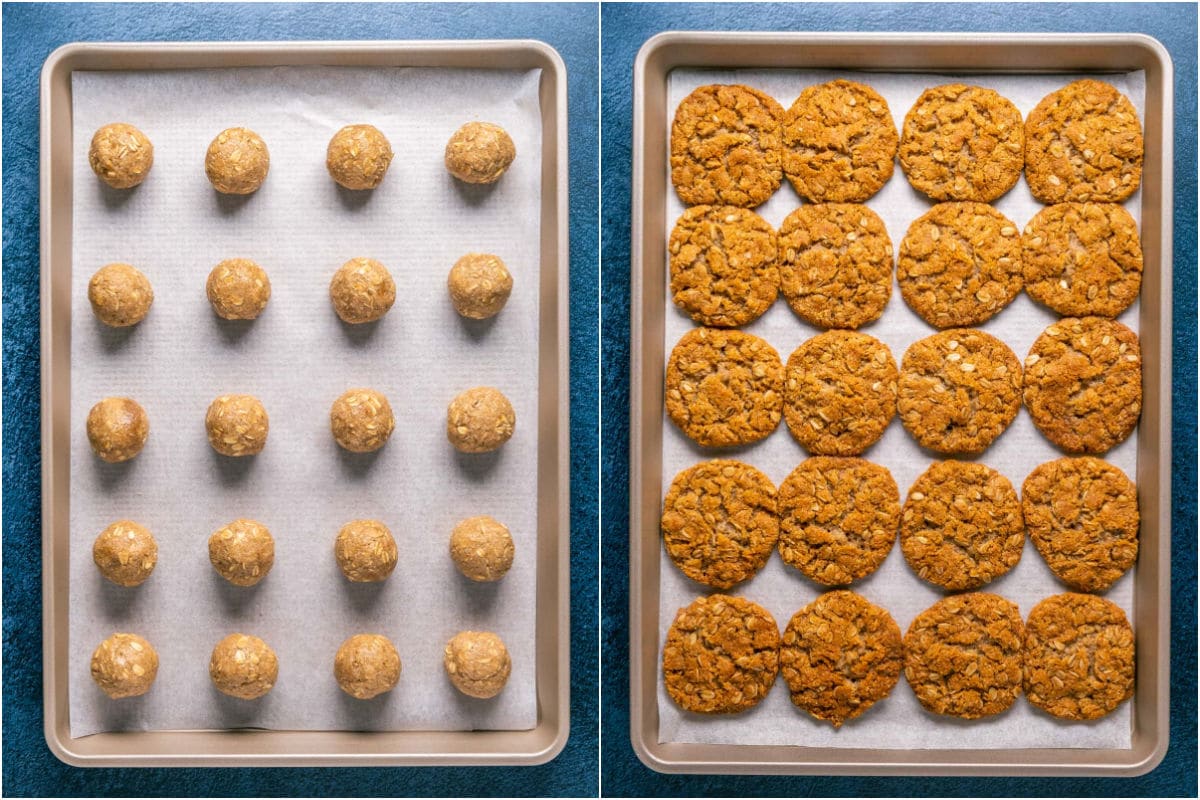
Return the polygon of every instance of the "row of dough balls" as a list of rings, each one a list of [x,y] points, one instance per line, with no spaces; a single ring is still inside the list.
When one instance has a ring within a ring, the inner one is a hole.
[[[335,272],[329,287],[330,300],[339,318],[350,325],[378,321],[390,310],[396,300],[396,285],[388,269],[375,258],[357,257],[349,260]],[[448,275],[447,288],[456,311],[465,318],[479,320],[491,318],[501,311],[511,294],[513,279],[503,261],[493,254],[467,253],[454,264]],[[119,328],[139,324],[148,314],[154,299],[152,284],[142,272],[130,264],[117,262],[105,265],[91,277],[88,287],[88,298],[95,316],[106,325]],[[252,259],[236,258],[222,261],[210,272],[206,284],[207,297],[216,315],[227,320],[254,320],[263,312],[271,296],[271,284],[265,270]]]
[[[493,387],[475,387],[456,395],[447,408],[447,439],[459,451],[465,453],[484,453],[499,449],[512,435],[515,428],[515,410],[506,396]],[[343,449],[356,453],[374,452],[386,444],[395,427],[394,414],[385,395],[370,388],[351,388],[335,400],[329,413],[332,436]],[[221,395],[213,400],[206,413],[205,422],[209,443],[221,455],[236,457],[256,455],[265,448],[269,429],[269,418],[262,402],[252,395]],[[106,463],[129,461],[141,452],[149,436],[149,420],[145,410],[136,400],[126,397],[107,397],[95,404],[89,412],[86,425],[89,442],[96,455]]]
[[[445,646],[443,659],[444,669],[453,686],[464,695],[481,699],[496,697],[504,687],[511,672],[511,659],[503,641],[496,633],[465,630],[458,633]],[[260,637],[235,632],[221,640],[213,649],[209,665],[210,678],[217,689],[226,695],[247,700],[257,699],[269,693],[278,680],[279,660],[273,649]],[[338,685],[347,694],[359,700],[371,699],[394,689],[400,679],[401,663],[398,651],[390,640],[379,634],[359,634],[344,640],[334,657],[333,672]],[[157,651],[146,639],[134,633],[114,633],[95,649],[90,664],[92,679],[110,698],[117,699],[140,696],[149,692],[156,678],[159,662]]]
[[[257,133],[243,126],[222,130],[209,145],[205,159],[205,172],[214,189],[222,194],[247,195],[256,191],[267,178],[270,162],[268,146]],[[382,183],[394,155],[389,141],[379,129],[369,124],[356,124],[343,127],[334,134],[327,147],[326,166],[334,181],[349,190],[372,190]],[[450,137],[444,152],[444,163],[449,173],[461,181],[474,184],[489,184],[498,181],[516,157],[515,145],[505,129],[492,123],[473,121],[463,125]],[[147,178],[153,164],[153,144],[141,130],[127,123],[112,123],[99,128],[93,136],[88,155],[91,168],[102,181],[116,189],[129,189],[139,185]]]

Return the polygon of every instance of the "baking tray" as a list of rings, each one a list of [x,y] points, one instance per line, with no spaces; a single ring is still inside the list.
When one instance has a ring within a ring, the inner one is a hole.
[[[566,69],[557,52],[543,42],[497,41],[67,44],[49,55],[41,75],[41,265],[43,661],[45,739],[57,758],[76,766],[215,766],[524,765],[548,762],[564,748],[569,729],[569,484],[568,189]],[[193,730],[103,733],[72,737],[68,698],[68,629],[70,436],[80,427],[70,419],[70,343],[72,224],[72,116],[71,73],[75,70],[149,70],[312,65],[367,67],[431,67],[541,70],[542,159],[539,294],[536,670],[538,720],[534,729],[521,731],[341,731]]]
[[[1168,52],[1156,39],[1136,34],[1095,35],[931,33],[880,34],[665,32],[648,40],[637,55],[634,74],[631,257],[630,562],[630,733],[635,753],[652,770],[672,773],[938,775],[1058,775],[1134,776],[1150,771],[1162,760],[1168,746],[1170,615],[1171,305],[1173,70]],[[664,342],[668,181],[667,144],[673,109],[667,107],[667,77],[676,67],[841,69],[860,71],[947,72],[963,74],[1146,71],[1146,102],[1141,234],[1145,267],[1140,304],[1144,399],[1137,449],[1137,482],[1142,520],[1140,552],[1134,588],[1137,681],[1133,703],[1131,749],[868,749],[674,743],[658,741],[659,582],[661,538]]]

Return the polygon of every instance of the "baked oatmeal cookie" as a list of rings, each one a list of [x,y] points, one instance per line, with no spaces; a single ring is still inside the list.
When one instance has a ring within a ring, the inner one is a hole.
[[[676,111],[671,131],[671,179],[681,200],[687,205],[724,204],[754,208],[767,200],[780,186],[782,179],[781,154],[781,129],[784,112],[776,100],[762,92],[744,85],[708,85],[697,88],[682,101]]]
[[[782,636],[780,654],[781,672],[790,690],[793,703],[816,718],[832,723],[835,728],[867,711],[872,705],[888,696],[899,679],[904,660],[901,631],[889,613],[854,592],[842,590],[823,594],[792,617]]]
[[[679,610],[668,632],[663,651],[663,671],[666,688],[673,701],[687,711],[710,714],[742,712],[759,703],[769,691],[778,673],[780,640],[779,630],[773,617],[762,607],[741,597],[714,594],[696,599],[687,607]]]
[[[886,100],[869,86],[841,79],[805,88],[785,115],[782,128],[784,171],[797,193],[812,202],[863,202],[878,192],[892,176],[898,141],[898,134]]]
[[[1064,318],[1048,327],[1035,341],[1025,361],[1023,389],[1024,402],[1035,424],[1048,439],[1068,453],[1102,454],[1127,438],[1136,426],[1140,415],[1142,398],[1142,370],[1140,346],[1137,335],[1121,323],[1098,317]]]
[[[1021,405],[1021,368],[1019,360],[1007,345],[993,336],[977,329],[953,329],[935,334],[913,343],[904,354],[900,370],[898,408],[902,423],[921,446],[943,454],[977,454],[983,452],[1013,421]]]
[[[1094,316],[1116,317],[1133,303],[1140,290],[1143,268],[1143,256],[1136,222],[1121,205],[1103,203],[1064,203],[1044,208],[1027,225],[1022,237],[1022,262],[1026,290],[1030,297],[1064,316]]]
[[[777,427],[783,412],[783,366],[776,351],[763,339],[740,331],[699,328],[690,331],[681,338],[671,353],[666,370],[666,408],[671,420],[688,436],[702,446],[717,447],[749,444],[765,438]]]
[[[922,706],[930,712],[967,719],[975,719],[1003,712],[1013,704],[1021,690],[1024,629],[1017,605],[995,594],[975,592],[947,597],[925,610],[914,619],[904,639],[905,676]]]
[[[888,469],[860,458],[838,457],[812,457],[801,463],[781,484],[778,495],[780,526],[779,550],[783,561],[823,586],[842,586],[862,578],[876,570],[885,560],[895,541],[900,515],[899,491]]]
[[[1132,103],[1114,87],[1101,81],[1085,79],[1073,83],[1044,97],[1030,114],[1025,125],[1025,173],[1031,192],[1040,202],[1052,204],[1070,201],[1121,202],[1137,190],[1141,179],[1144,145],[1141,126]]]
[[[1042,464],[1033,470],[1024,481],[1022,492],[1023,516],[1031,539],[1054,574],[1074,589],[1090,592],[1104,592],[1133,565],[1137,558],[1140,518],[1135,484],[1118,468],[1092,456],[1060,459]]]
[[[686,210],[676,223],[670,237],[670,286],[674,303],[698,324],[719,327],[737,327],[750,322],[762,315],[775,300],[779,286],[779,272],[777,264],[777,235],[772,226],[752,211],[731,206],[697,206]]]
[[[1026,624],[1024,667],[1024,688],[1029,702],[1056,717],[1072,720],[1093,720],[1107,715],[1132,696],[1134,689],[1135,663],[1135,643],[1133,631],[1122,609],[1110,601],[1088,594],[1065,593],[1047,598],[1033,608]]]
[[[899,150],[900,163],[911,185],[937,202],[950,200],[991,202],[1008,192],[1018,182],[1024,163],[1024,128],[1021,114],[1014,104],[991,89],[956,83],[926,89],[906,115]]]
[[[661,525],[667,553],[684,574],[695,581],[721,589],[727,589],[755,575],[767,562],[779,536],[776,490],[768,476],[748,464],[728,459],[703,462],[682,471],[674,478],[665,500]]]
[[[1009,572],[1020,560],[1024,544],[1024,529],[1020,502],[1010,480],[985,464],[949,460],[932,464],[911,486],[901,515],[900,532],[901,549],[910,567],[920,578],[951,591],[976,589]]]
[[[858,455],[879,439],[895,414],[898,373],[894,359],[885,344],[867,334],[836,330],[820,334],[803,343],[791,355],[786,366],[784,416],[791,434],[811,453],[819,455]]]
[[[962,327],[980,324],[997,314],[1015,298],[1022,288],[1021,243],[1017,228],[1009,219],[989,205],[975,202],[940,203],[911,224],[901,244],[896,268],[902,297],[913,310],[930,324],[938,328]]]
[[[779,254],[781,289],[791,308],[805,321],[822,328],[854,329],[879,318],[892,294],[893,247],[883,222],[873,211],[861,204],[830,203],[806,205],[793,212],[784,220],[780,232]]]

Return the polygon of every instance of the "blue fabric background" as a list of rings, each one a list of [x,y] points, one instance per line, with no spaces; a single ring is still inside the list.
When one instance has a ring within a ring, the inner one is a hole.
[[[602,398],[603,552],[602,620],[603,792],[610,796],[808,796],[1021,796],[1196,795],[1196,287],[1196,59],[1197,13],[1194,5],[975,4],[837,4],[799,3],[762,5],[698,4],[604,5],[602,9],[603,226],[602,369],[606,379]],[[1176,77],[1174,279],[1174,369],[1172,705],[1170,750],[1162,766],[1138,779],[930,779],[686,776],[660,776],[639,763],[629,743],[628,682],[628,490],[629,248],[632,69],[637,50],[651,35],[668,30],[1145,32],[1165,43],[1173,58]]]
[[[3,777],[6,796],[326,795],[591,795],[596,785],[596,482],[597,298],[595,200],[597,193],[597,7],[593,5],[300,5],[250,4],[4,5],[3,12],[4,173],[3,310],[4,414],[3,447],[3,604],[4,668]],[[549,765],[528,768],[322,769],[77,769],[57,762],[43,741],[41,680],[38,209],[39,76],[44,59],[59,45],[73,41],[150,40],[427,39],[533,38],[556,47],[568,67],[571,171],[572,655],[572,727],[567,749]]]

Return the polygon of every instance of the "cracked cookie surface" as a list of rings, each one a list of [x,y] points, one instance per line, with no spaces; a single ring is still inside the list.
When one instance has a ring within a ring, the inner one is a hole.
[[[827,586],[846,585],[875,571],[885,560],[895,540],[900,518],[899,491],[887,468],[859,458],[835,457],[812,457],[801,463],[780,485],[778,496],[780,526],[779,549],[784,561],[817,583]]]
[[[782,127],[784,172],[798,193],[811,202],[863,202],[878,192],[892,176],[898,141],[898,134],[886,100],[869,86],[841,79],[805,88],[785,115]]]
[[[672,700],[685,710],[698,713],[737,713],[753,707],[765,697],[775,680],[779,667],[780,634],[774,618],[764,608],[741,597],[716,594],[699,598],[685,608],[679,610],[668,632],[663,651],[663,669],[665,685]]]
[[[900,532],[901,549],[910,567],[922,579],[952,591],[975,589],[1010,571],[1020,560],[1024,543],[1024,529],[1020,502],[1010,480],[984,464],[955,461],[933,463],[911,486],[901,515]]]
[[[1142,364],[1139,340],[1132,330],[1118,322],[1098,317],[1064,318],[1048,327],[1035,341],[1026,359],[1023,386],[1024,402],[1036,426],[1052,442],[1068,453],[1102,454],[1127,438],[1137,425],[1142,403]]]
[[[792,309],[805,321],[822,328],[857,328],[880,317],[891,295],[893,259],[892,244],[882,220],[865,205],[845,203],[807,204],[790,214],[783,222],[779,238],[779,262],[781,290]]]
[[[697,206],[686,210],[676,223],[669,240],[670,264],[670,286],[673,302],[699,324],[720,327],[736,327],[750,322],[762,315],[775,301],[779,286],[777,235],[772,226],[752,211],[731,206]]]

